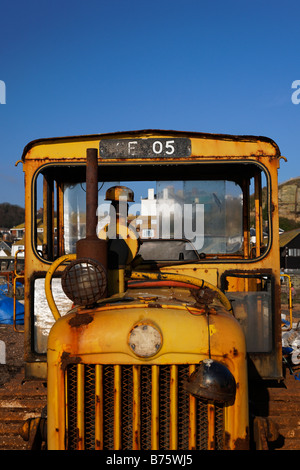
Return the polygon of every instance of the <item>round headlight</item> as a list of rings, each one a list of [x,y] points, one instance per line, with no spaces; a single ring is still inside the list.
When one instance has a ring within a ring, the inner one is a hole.
[[[107,278],[105,269],[100,263],[88,258],[82,258],[72,262],[64,271],[62,277],[62,287],[66,295],[77,305],[87,306],[93,304],[99,300],[105,295],[107,284]]]
[[[203,398],[219,402],[232,404],[235,400],[236,388],[236,382],[234,377],[227,367],[223,364],[217,361],[210,359],[206,359],[201,362],[196,370],[190,376],[184,384],[184,389],[197,398]]]
[[[150,323],[142,322],[135,325],[130,332],[129,337],[128,343],[131,349],[137,356],[142,357],[150,357],[156,354],[160,349],[162,345],[162,336],[160,332],[157,327]]]

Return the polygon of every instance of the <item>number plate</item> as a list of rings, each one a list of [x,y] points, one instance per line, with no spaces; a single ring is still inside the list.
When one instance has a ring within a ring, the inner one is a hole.
[[[191,155],[191,143],[190,139],[184,138],[148,138],[146,139],[115,139],[101,140],[99,148],[100,158],[106,158],[110,159],[115,158],[153,158],[157,157],[170,158],[176,158],[187,157]]]

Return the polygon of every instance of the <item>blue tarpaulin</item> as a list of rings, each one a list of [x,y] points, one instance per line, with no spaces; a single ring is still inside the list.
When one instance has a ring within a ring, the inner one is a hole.
[[[13,324],[13,298],[7,297],[6,295],[0,294],[0,324]],[[16,301],[16,324],[24,324],[24,305],[18,301]]]
[[[13,288],[12,284],[5,283],[0,285],[0,295],[3,294],[8,295],[10,290],[11,292],[13,289]],[[23,285],[21,283],[17,281],[16,284],[16,288],[18,289],[23,288]]]

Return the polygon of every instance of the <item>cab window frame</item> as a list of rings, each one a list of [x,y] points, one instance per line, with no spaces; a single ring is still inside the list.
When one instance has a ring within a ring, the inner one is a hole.
[[[101,172],[101,167],[110,167],[115,171],[117,167],[130,167],[131,172],[135,165],[138,168],[145,166],[150,166],[155,170],[157,166],[166,168],[170,166],[190,167],[193,165],[200,168],[204,166],[211,172],[215,165],[228,167],[228,173],[231,165],[240,166],[250,166],[254,168],[260,169],[261,174],[264,174],[266,183],[266,202],[268,230],[268,242],[264,251],[257,256],[250,258],[233,256],[224,258],[222,253],[213,259],[205,257],[194,262],[211,264],[222,263],[255,263],[266,257],[270,250],[272,245],[272,215],[271,208],[272,204],[271,177],[269,170],[265,165],[257,161],[246,159],[235,159],[229,160],[215,161],[204,159],[200,161],[194,159],[187,161],[176,162],[172,163],[163,161],[157,162],[146,161],[140,162],[132,161],[128,162],[116,161],[112,162],[99,161],[98,167]],[[37,225],[36,214],[38,209],[37,196],[37,178],[47,170],[54,171],[58,168],[67,170],[72,168],[76,172],[80,166],[84,172],[86,167],[85,162],[62,162],[56,161],[43,164],[36,171],[32,180],[32,187],[31,191],[32,199],[32,233],[31,242],[32,250],[37,258],[46,264],[50,264],[57,258],[49,259],[45,259],[38,253],[37,246]],[[166,264],[183,264],[186,262],[177,261]],[[230,180],[241,185],[236,177]],[[132,181],[139,181],[136,174]],[[55,181],[62,183],[62,178],[60,177]],[[217,178],[214,176],[215,179],[220,179],[224,180],[224,176]],[[247,232],[250,238],[250,225]],[[243,199],[243,206],[246,204]]]

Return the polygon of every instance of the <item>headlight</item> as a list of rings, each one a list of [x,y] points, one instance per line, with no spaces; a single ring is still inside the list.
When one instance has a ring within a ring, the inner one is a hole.
[[[194,396],[198,398],[203,398],[219,402],[232,404],[235,400],[236,388],[236,382],[234,377],[227,367],[223,364],[217,361],[210,359],[206,359],[200,363],[195,372],[193,372],[184,385],[185,389]]]
[[[128,340],[128,343],[131,349],[137,356],[142,357],[150,357],[156,354],[160,349],[162,345],[162,337],[161,333],[156,326],[149,322],[142,322],[135,325],[130,332]]]
[[[102,298],[106,294],[107,280],[106,271],[100,263],[88,258],[82,258],[72,262],[64,271],[62,277],[62,287],[66,295],[77,305],[88,306],[93,304]]]

